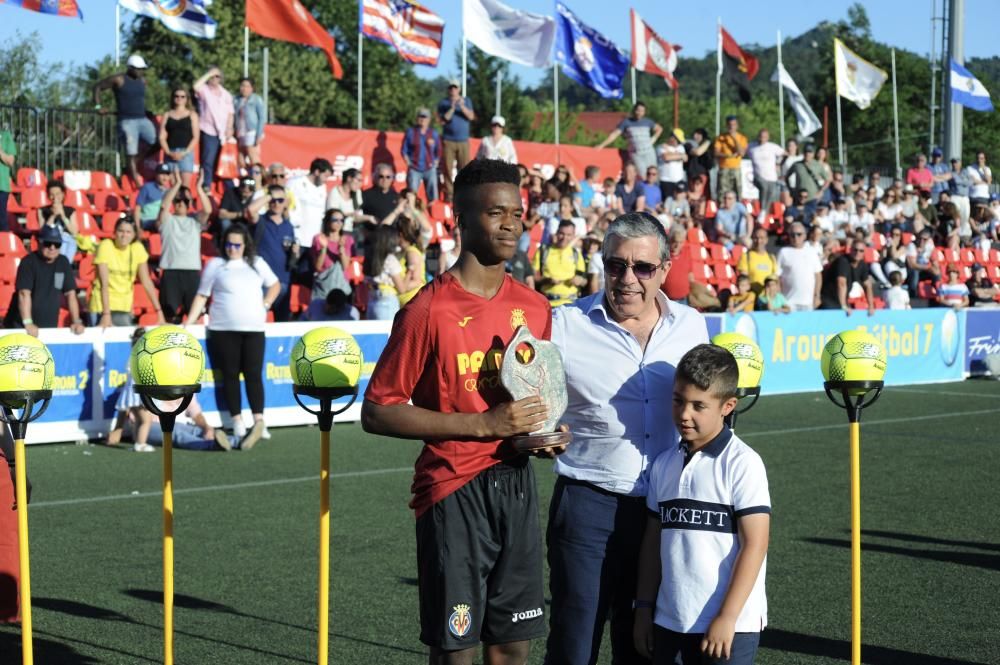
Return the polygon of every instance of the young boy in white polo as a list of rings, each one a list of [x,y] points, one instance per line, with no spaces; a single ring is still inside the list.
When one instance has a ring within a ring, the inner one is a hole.
[[[637,651],[653,659],[654,665],[705,664],[747,665],[753,662],[767,615],[764,582],[770,518],[770,502],[765,468],[760,457],[725,425],[724,419],[736,406],[738,367],[731,353],[720,347],[702,343],[685,354],[676,368],[673,395],[673,417],[682,441],[677,450],[665,450],[652,465],[646,504],[650,511],[640,555],[635,610],[634,637]]]

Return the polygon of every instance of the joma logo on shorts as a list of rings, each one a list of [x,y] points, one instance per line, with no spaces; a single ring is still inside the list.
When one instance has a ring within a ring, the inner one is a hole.
[[[542,607],[522,612],[516,612],[512,614],[512,623],[516,623],[524,620],[538,618],[543,616],[543,612]]]

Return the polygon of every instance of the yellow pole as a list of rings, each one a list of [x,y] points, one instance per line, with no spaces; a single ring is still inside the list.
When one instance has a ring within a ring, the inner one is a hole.
[[[19,554],[20,600],[22,635],[22,665],[33,665],[33,648],[30,579],[28,524],[28,510],[25,444],[23,439],[16,439],[15,444],[15,472]]]
[[[163,591],[164,619],[164,665],[173,665],[173,615],[174,593],[173,510],[172,477],[172,431],[163,431]]]
[[[851,508],[851,569],[852,651],[852,665],[861,665],[861,532],[860,525],[861,521],[860,500],[860,425],[858,421],[850,422],[850,438]]]
[[[319,553],[318,633],[318,665],[327,665],[328,661],[329,617],[329,572],[330,564],[329,560],[330,518],[330,489],[329,485],[330,467],[330,431],[321,431],[320,512]]]

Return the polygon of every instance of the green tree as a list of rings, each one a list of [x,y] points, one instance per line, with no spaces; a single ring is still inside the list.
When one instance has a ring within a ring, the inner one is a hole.
[[[0,69],[0,90],[4,91],[3,104],[31,106],[35,107],[58,106],[75,100],[65,98],[60,89],[60,81],[71,72],[61,64],[53,65],[43,65],[39,60],[38,55],[42,50],[42,41],[38,31],[25,35],[16,30],[14,36],[5,41],[0,47],[0,62],[5,63]]]

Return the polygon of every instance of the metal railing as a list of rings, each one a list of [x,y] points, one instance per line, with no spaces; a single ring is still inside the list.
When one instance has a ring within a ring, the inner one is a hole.
[[[120,177],[120,162],[115,115],[103,115],[91,110],[64,108],[37,108],[26,106],[0,104],[0,127],[11,131],[18,150],[18,163],[38,168],[49,174],[57,170],[76,170],[105,171]]]

